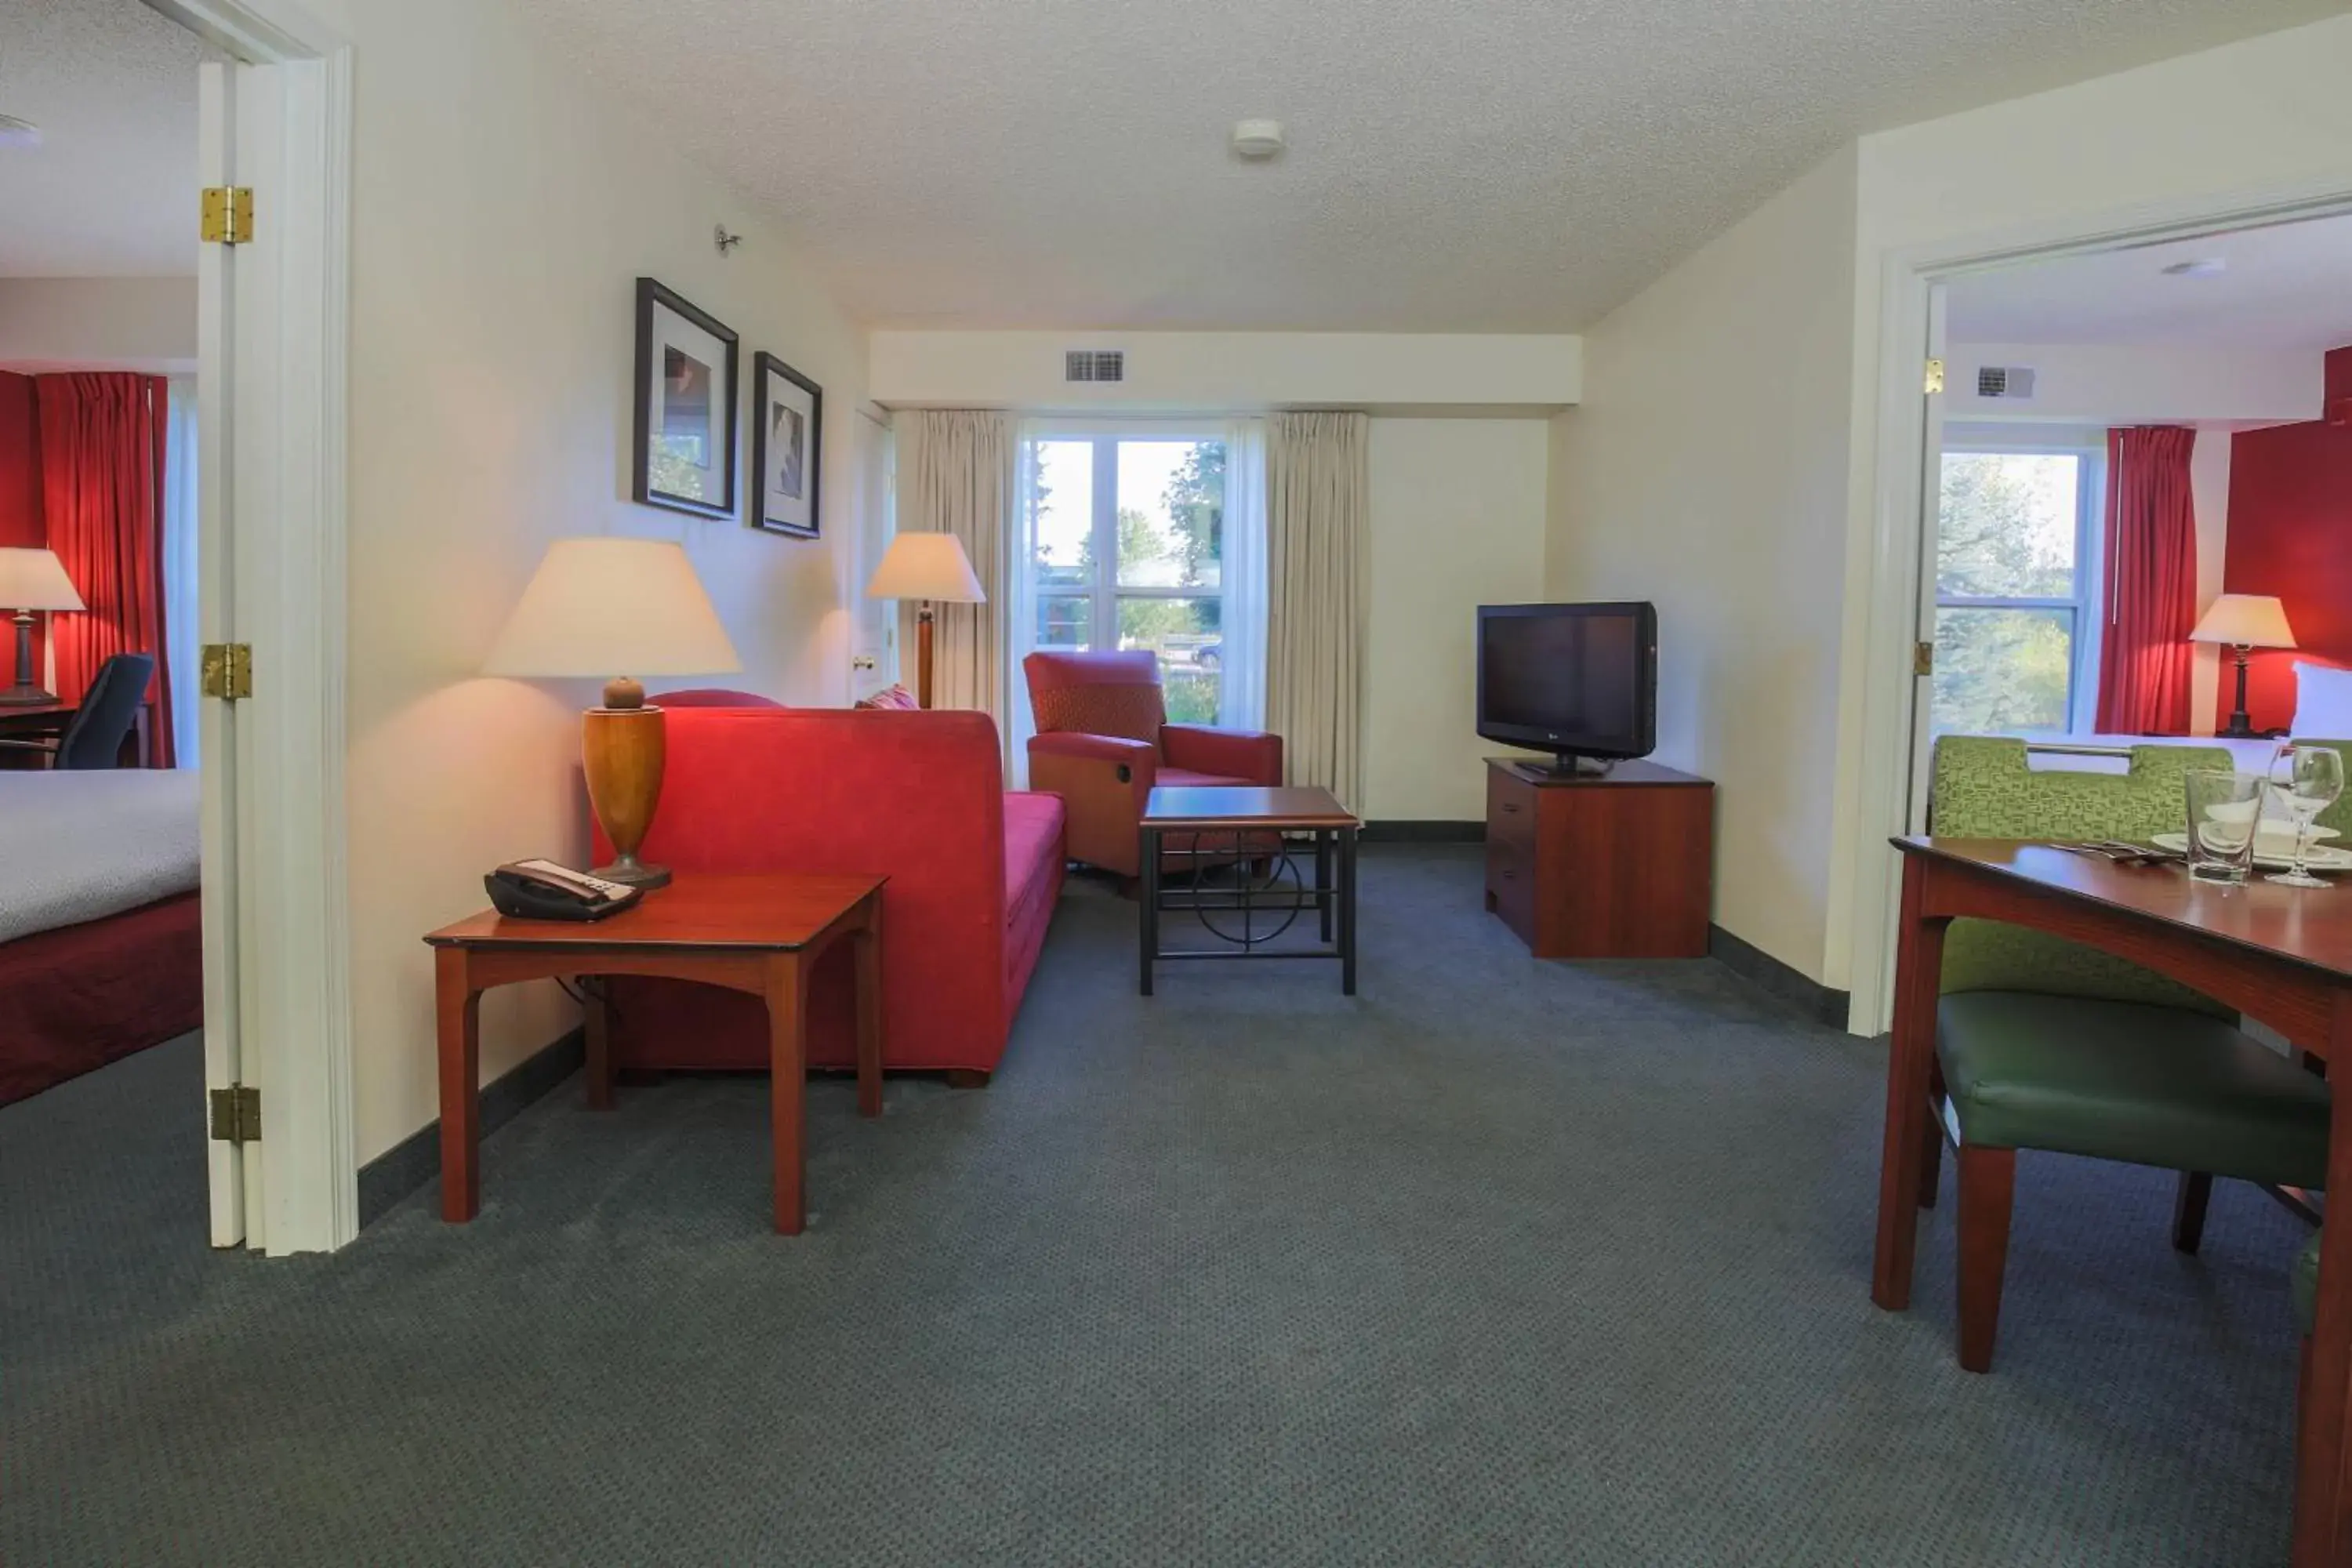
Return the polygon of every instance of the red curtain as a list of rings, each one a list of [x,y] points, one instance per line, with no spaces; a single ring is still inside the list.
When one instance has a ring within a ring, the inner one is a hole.
[[[2192,650],[2188,639],[2197,619],[2196,536],[2190,475],[2195,431],[2180,427],[2142,426],[2110,430],[2105,534],[2107,613],[2101,649],[2096,728],[2112,734],[2186,734],[2189,728]]]
[[[168,387],[164,378],[110,373],[37,376],[44,504],[48,547],[58,555],[88,608],[50,617],[58,696],[78,701],[106,659],[118,652],[151,653],[158,662],[150,697],[153,765],[170,767],[173,757],[164,649],[162,522]]]

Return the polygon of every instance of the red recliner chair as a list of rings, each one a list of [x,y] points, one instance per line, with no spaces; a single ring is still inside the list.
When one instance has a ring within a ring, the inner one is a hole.
[[[1284,781],[1283,742],[1279,735],[1166,722],[1156,654],[1149,650],[1114,652],[1034,652],[1023,661],[1037,732],[1028,742],[1030,789],[1061,795],[1067,812],[1067,851],[1071,858],[1129,878],[1140,875],[1139,819],[1154,784],[1172,785],[1280,786]]]

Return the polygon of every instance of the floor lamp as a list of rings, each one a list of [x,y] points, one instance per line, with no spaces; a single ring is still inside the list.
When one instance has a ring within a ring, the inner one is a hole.
[[[932,707],[934,644],[934,603],[984,604],[987,599],[959,539],[945,532],[902,532],[895,536],[865,590],[867,597],[879,600],[919,600],[918,632],[918,702],[924,710]]]
[[[2233,651],[2236,673],[2234,709],[2221,735],[2235,739],[2253,736],[2247,707],[2247,675],[2250,652],[2254,647],[2294,648],[2296,644],[2279,597],[2224,593],[2216,599],[2191,633],[2191,641],[2229,646]]]
[[[636,676],[701,675],[738,671],[740,660],[683,548],[675,542],[617,537],[560,540],[551,545],[483,665],[487,674],[537,678],[608,678],[601,704],[583,714],[582,752],[589,801],[615,853],[615,862],[593,872],[605,879],[652,888],[668,884],[668,869],[640,863],[636,855],[652,824],[666,766],[666,720],[661,707],[648,703]]]

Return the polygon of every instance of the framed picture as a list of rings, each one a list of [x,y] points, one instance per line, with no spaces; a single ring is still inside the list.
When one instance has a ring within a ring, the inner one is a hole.
[[[767,530],[806,538],[817,538],[821,528],[819,509],[823,392],[817,384],[773,355],[762,352],[754,358],[754,468],[758,477],[753,496],[752,524]]]
[[[735,332],[651,278],[637,279],[633,497],[641,503],[712,517],[731,516],[735,510],[736,437],[738,424],[738,338]]]

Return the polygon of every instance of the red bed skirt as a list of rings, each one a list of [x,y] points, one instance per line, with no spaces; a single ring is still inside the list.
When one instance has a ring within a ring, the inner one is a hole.
[[[66,1079],[197,1028],[204,1021],[200,894],[190,892],[100,920],[38,933],[0,945],[0,1105],[20,1100]]]

